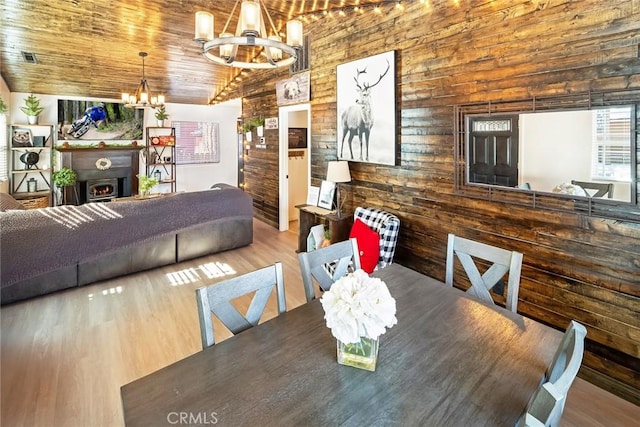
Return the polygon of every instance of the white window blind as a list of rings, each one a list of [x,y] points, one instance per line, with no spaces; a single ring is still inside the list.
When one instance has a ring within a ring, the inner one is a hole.
[[[631,178],[631,107],[616,107],[618,108],[599,109],[593,110],[592,158],[591,178],[596,179],[614,181],[624,181],[629,182]]]
[[[9,155],[7,130],[6,117],[4,114],[0,114],[0,175],[0,182],[8,180],[8,155]]]

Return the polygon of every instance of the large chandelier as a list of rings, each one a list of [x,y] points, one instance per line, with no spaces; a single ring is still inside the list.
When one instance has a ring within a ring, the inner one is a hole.
[[[165,100],[163,94],[156,97],[151,95],[148,84],[145,77],[144,70],[144,58],[149,55],[145,52],[139,52],[139,55],[142,59],[142,79],[137,89],[133,95],[129,95],[129,93],[122,93],[122,100],[127,108],[155,108],[164,104]]]
[[[214,18],[212,14],[207,12],[197,12],[195,16],[195,40],[202,44],[202,52],[204,56],[215,63],[227,66],[252,69],[265,69],[288,66],[295,62],[297,58],[297,50],[303,45],[303,26],[301,20],[292,20],[287,22],[286,29],[286,44],[280,37],[262,0],[237,0],[219,37],[214,39]],[[241,1],[240,14],[235,34],[227,31],[230,21]],[[258,55],[248,58],[250,52],[245,51],[254,47],[262,47],[264,60]],[[262,11],[269,21],[271,34],[267,35]],[[237,56],[240,46],[244,51],[241,59]]]

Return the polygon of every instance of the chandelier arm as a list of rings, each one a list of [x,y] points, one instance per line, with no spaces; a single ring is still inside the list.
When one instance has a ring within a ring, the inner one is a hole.
[[[278,35],[278,33],[275,26],[265,5],[263,0],[259,0],[260,3],[263,8],[271,26],[271,28],[274,33],[274,35]],[[264,34],[265,38],[267,37],[267,34]]]
[[[238,4],[241,0],[236,0],[236,2],[225,24],[221,33],[225,33],[226,32],[232,17],[234,14],[237,8]],[[240,21],[239,19],[238,26]]]

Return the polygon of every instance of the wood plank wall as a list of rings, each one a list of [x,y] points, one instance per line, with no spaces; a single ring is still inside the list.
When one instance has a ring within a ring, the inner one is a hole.
[[[457,196],[454,186],[453,105],[490,100],[511,100],[600,89],[640,88],[640,0],[584,0],[580,1],[544,0],[433,0],[424,5],[417,2],[404,2],[404,11],[390,9],[379,15],[370,12],[356,17],[324,18],[305,27],[311,38],[312,175],[316,182],[325,176],[327,161],[336,159],[336,65],[393,49],[397,51],[398,154],[396,167],[350,162],[353,181],[347,185],[347,211],[361,204],[386,210],[400,217],[402,226],[395,260],[444,281],[446,237],[449,232],[524,253],[519,312],[563,330],[572,318],[588,326],[587,349],[580,375],[632,401],[640,404],[640,225],[586,218],[572,213],[558,213]],[[267,135],[267,150],[251,149],[246,165],[247,191],[254,196],[257,216],[278,227],[278,155],[276,135]],[[289,77],[285,71],[255,72],[241,87],[245,117],[277,114],[274,82]]]

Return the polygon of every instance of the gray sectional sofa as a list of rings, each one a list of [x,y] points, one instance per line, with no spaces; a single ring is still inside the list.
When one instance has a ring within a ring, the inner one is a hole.
[[[215,184],[210,190],[181,193],[145,200],[118,201],[30,210],[7,210],[0,213],[0,303],[5,304],[53,292],[182,261],[251,244],[253,240],[253,209],[251,197],[237,188],[224,184]]]

